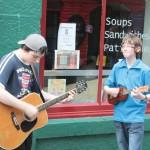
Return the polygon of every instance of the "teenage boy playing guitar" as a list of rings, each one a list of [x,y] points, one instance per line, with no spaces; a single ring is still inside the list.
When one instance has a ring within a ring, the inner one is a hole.
[[[115,104],[114,105],[114,122],[116,129],[116,136],[119,149],[120,150],[142,150],[142,145],[144,133],[144,114],[146,110],[147,105],[146,101],[150,100],[150,94],[147,92],[141,92],[138,87],[141,87],[146,85],[150,87],[150,68],[141,61],[138,57],[142,50],[142,43],[140,38],[134,34],[133,33],[129,33],[123,38],[122,43],[121,50],[123,54],[124,58],[114,65],[110,74],[104,85],[104,94],[115,98],[118,97],[121,88],[124,88],[130,91],[132,91],[128,95],[126,99],[122,100],[121,100]]]
[[[23,112],[28,119],[32,121],[33,120],[37,117],[39,112],[38,111],[37,107],[36,107],[24,101],[18,99],[20,99],[26,95],[26,94],[34,92],[43,95],[44,99],[46,100],[55,98],[55,96],[43,91],[42,89],[41,93],[37,82],[38,82],[38,78],[34,72],[37,72],[30,67],[34,65],[39,62],[40,60],[44,55],[47,49],[47,45],[46,41],[42,35],[38,34],[30,34],[30,35],[25,38],[27,39],[18,42],[21,46],[22,47],[18,49],[11,52],[3,57],[0,62],[0,102],[11,107],[19,110]],[[31,150],[32,138],[32,133],[25,141],[22,145],[18,147],[17,150]],[[75,93],[74,91],[70,91],[67,98],[66,97],[65,101],[72,99],[73,99]],[[14,125],[16,122],[16,129],[17,127],[17,122],[14,121]],[[12,139],[12,143],[13,141],[18,139]],[[15,121],[15,116],[13,116],[12,119],[14,118]],[[2,135],[0,136],[4,136],[6,135]]]

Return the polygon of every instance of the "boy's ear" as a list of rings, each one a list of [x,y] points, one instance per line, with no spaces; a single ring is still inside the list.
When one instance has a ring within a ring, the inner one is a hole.
[[[135,50],[136,53],[138,53],[142,50],[141,49],[140,47],[136,47]]]

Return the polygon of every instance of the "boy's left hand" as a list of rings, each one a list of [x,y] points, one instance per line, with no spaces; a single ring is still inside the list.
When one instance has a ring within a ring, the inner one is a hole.
[[[138,88],[136,88],[131,91],[131,95],[137,99],[142,100],[146,97],[145,96],[142,92],[141,93],[139,89],[138,91]]]
[[[74,99],[74,97],[76,93],[74,90],[72,90],[68,92],[69,96],[63,100],[62,99],[61,103],[65,103],[69,102]]]

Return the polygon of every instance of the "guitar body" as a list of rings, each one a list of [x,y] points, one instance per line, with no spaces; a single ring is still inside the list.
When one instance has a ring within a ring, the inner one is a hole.
[[[38,116],[35,120],[31,121],[28,121],[27,119],[28,117],[24,115],[24,113],[20,111],[19,110],[5,105],[1,103],[0,104],[0,147],[7,150],[11,150],[16,148],[19,147],[32,132],[33,131],[44,126],[48,123],[48,116],[46,110],[49,107],[63,100],[69,96],[69,92],[66,93],[62,95],[51,100],[49,100],[44,103],[43,102],[39,94],[33,93],[31,93],[21,99],[23,101],[37,107],[37,108],[39,112]],[[78,81],[76,84],[76,88],[72,89],[75,93],[79,94],[86,90],[87,86],[87,83],[84,81]]]
[[[5,105],[0,103],[0,143],[0,147],[7,150],[15,149],[16,148],[24,142],[26,138],[30,135],[31,132],[37,129],[42,127],[47,124],[48,120],[47,112],[45,111],[40,112],[36,120],[29,122],[31,121],[26,121],[25,118],[24,114],[20,111],[11,107],[9,107]],[[34,93],[31,93],[29,94],[21,99],[21,100],[31,104],[35,106],[37,106],[43,103],[43,102],[38,94]]]

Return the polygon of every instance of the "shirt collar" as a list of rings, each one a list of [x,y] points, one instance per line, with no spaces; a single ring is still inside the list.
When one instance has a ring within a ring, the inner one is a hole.
[[[137,68],[137,69],[142,67],[142,61],[140,59],[136,59],[136,61],[132,67],[130,68]],[[120,67],[122,68],[123,67],[127,67],[127,63],[126,63],[125,59],[121,59],[120,62]]]

